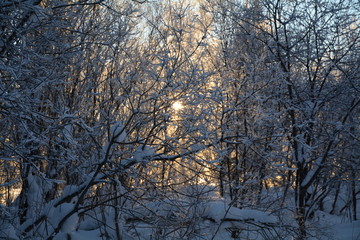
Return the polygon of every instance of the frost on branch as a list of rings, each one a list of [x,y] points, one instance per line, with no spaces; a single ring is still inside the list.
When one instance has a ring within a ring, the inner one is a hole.
[[[152,158],[151,157],[155,155],[155,149],[148,146],[141,146],[139,147],[138,147],[134,154],[134,159],[138,162],[145,162]]]
[[[125,131],[125,129],[121,122],[115,122],[111,128],[110,132],[111,134],[111,138],[116,142],[120,143],[125,141],[127,137],[127,135]]]

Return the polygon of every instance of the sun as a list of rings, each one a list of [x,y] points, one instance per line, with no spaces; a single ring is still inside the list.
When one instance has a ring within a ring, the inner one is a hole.
[[[176,111],[178,111],[182,109],[183,108],[184,108],[183,104],[179,101],[177,101],[172,104],[172,108]]]

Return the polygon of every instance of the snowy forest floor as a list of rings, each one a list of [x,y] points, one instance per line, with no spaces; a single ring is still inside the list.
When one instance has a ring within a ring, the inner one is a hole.
[[[139,206],[126,216],[123,222],[121,235],[123,240],[139,239],[143,240],[154,239],[196,239],[226,240],[228,239],[255,240],[296,239],[296,222],[289,216],[285,216],[290,213],[285,211],[282,216],[276,216],[265,211],[250,209],[241,209],[234,207],[230,207],[222,198],[213,198],[212,200],[201,202],[193,209],[189,210],[188,215],[183,217],[183,220],[179,219],[180,214],[175,209],[180,203],[176,201],[159,201],[151,202],[147,205]],[[322,211],[316,211],[312,219],[308,221],[308,240],[360,240],[360,220],[351,222],[347,217],[332,215]],[[115,223],[111,221],[115,217],[110,211],[106,211],[106,215],[104,219],[105,225],[100,226],[98,221],[93,221],[89,218],[77,227],[76,231],[65,231],[56,236],[55,239],[87,240],[92,239],[96,240],[111,239],[115,237],[113,232]],[[150,212],[156,213],[157,217],[167,219],[167,222],[160,223],[160,221],[156,223],[148,221]],[[193,221],[194,226],[189,226],[182,228],[181,221],[186,222],[186,219],[193,219],[194,216],[198,221]],[[186,233],[190,229],[197,229],[192,234],[187,236]]]

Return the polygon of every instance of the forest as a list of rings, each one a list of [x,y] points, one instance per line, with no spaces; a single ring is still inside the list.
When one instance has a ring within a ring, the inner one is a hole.
[[[356,0],[0,0],[0,239],[139,240],[173,239],[218,240],[236,239],[281,240],[360,240],[360,2]]]

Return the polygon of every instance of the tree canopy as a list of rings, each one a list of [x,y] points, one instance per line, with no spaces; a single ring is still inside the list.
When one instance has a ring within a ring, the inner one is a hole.
[[[340,218],[352,222],[359,221],[360,171],[360,53],[359,2],[348,0],[246,0],[163,1],[59,0],[5,0],[0,5],[0,239],[78,239],[85,236],[101,239],[285,239],[326,238],[327,231],[320,220]]]

